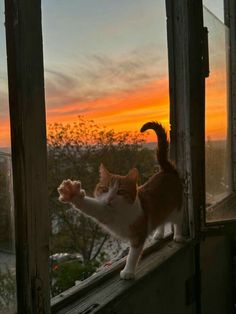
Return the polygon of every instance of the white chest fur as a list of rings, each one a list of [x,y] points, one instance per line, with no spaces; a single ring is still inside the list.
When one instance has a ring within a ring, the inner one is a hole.
[[[110,231],[108,232],[114,233],[114,234],[123,238],[127,238],[127,240],[130,236],[130,225],[131,225],[135,222],[137,218],[141,216],[143,212],[139,198],[137,197],[135,201],[131,204],[127,203],[122,197],[117,197],[111,204],[108,208],[105,213],[106,214],[104,227]]]

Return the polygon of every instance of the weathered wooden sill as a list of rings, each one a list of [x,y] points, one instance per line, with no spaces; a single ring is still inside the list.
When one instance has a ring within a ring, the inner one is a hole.
[[[217,226],[222,225],[229,224],[236,221],[236,193],[231,193],[231,194],[227,196],[219,202],[206,208],[206,227]]]
[[[135,280],[127,281],[121,280],[119,277],[119,273],[125,262],[125,258],[119,261],[109,269],[102,271],[81,283],[79,286],[69,289],[52,300],[52,308],[51,306],[52,313],[68,314],[91,313],[95,313],[99,311],[107,304],[118,298],[130,289],[135,288],[142,280],[148,276],[151,276],[152,271],[159,269],[161,270],[161,266],[187,246],[192,245],[191,242],[182,244],[173,242],[171,239],[172,236],[168,236],[167,238],[145,249],[137,271],[137,275]]]

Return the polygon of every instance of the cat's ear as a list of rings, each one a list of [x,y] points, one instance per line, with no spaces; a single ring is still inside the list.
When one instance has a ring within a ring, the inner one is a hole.
[[[110,177],[110,173],[109,172],[103,164],[101,162],[99,169],[100,179],[106,179]]]
[[[127,176],[128,178],[136,182],[138,181],[139,173],[137,169],[136,168],[132,168],[129,172]]]

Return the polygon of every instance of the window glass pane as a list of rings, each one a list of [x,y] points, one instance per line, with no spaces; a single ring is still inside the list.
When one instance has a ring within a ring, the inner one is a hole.
[[[169,112],[166,27],[165,1],[146,0],[132,1],[102,0],[72,1],[49,1],[43,0],[43,25],[46,92],[48,144],[49,204],[52,223],[51,250],[51,291],[53,296],[83,280],[95,272],[111,265],[114,261],[127,254],[127,244],[110,237],[96,224],[71,208],[71,206],[59,203],[57,188],[63,179],[80,179],[88,195],[92,195],[99,177],[98,169],[101,162],[113,173],[126,174],[131,167],[138,167],[140,174],[140,183],[146,181],[156,168],[155,152],[156,138],[153,132],[146,136],[140,136],[139,129],[147,121],[158,120],[169,130]]]
[[[203,3],[205,7],[204,10],[206,10],[206,9],[210,11],[212,15],[214,15],[222,22],[224,22],[224,0],[203,0]],[[205,21],[206,23],[206,17],[204,17]],[[205,12],[204,13],[205,15]]]
[[[206,167],[206,201],[207,205],[206,218],[208,222],[216,220],[232,219],[232,213],[226,210],[220,211],[214,206],[231,193],[230,184],[229,140],[228,119],[227,67],[228,33],[228,28],[214,15],[206,8],[204,8],[204,23],[208,28],[209,34],[209,50],[210,76],[206,80]]]
[[[14,224],[12,178],[11,156],[10,143],[9,111],[8,100],[7,68],[6,59],[5,31],[4,24],[4,13],[3,1],[0,2],[0,39],[1,37],[0,46],[0,313],[16,313],[16,291],[15,268],[14,228]]]

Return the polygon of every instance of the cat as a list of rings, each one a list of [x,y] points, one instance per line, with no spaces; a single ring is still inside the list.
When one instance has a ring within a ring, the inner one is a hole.
[[[168,159],[168,142],[166,132],[162,125],[157,122],[148,122],[142,126],[141,132],[151,129],[155,131],[158,139],[157,152],[157,157],[160,167],[160,171],[152,176],[147,182],[138,187],[138,180],[139,174],[137,169],[133,168],[124,176],[113,174],[107,170],[105,166],[101,164],[99,169],[100,175],[99,183],[95,186],[94,198],[86,196],[85,192],[82,188],[80,181],[64,180],[58,188],[60,202],[69,203],[96,221],[107,231],[116,236],[130,241],[130,247],[125,266],[119,275],[123,279],[131,279],[135,277],[135,270],[142,252],[145,240],[150,233],[155,230],[154,239],[161,239],[164,235],[164,224],[167,222],[172,222],[174,229],[174,241],[183,241],[181,234],[182,212],[181,208],[182,202],[182,187],[181,180],[176,169]]]

